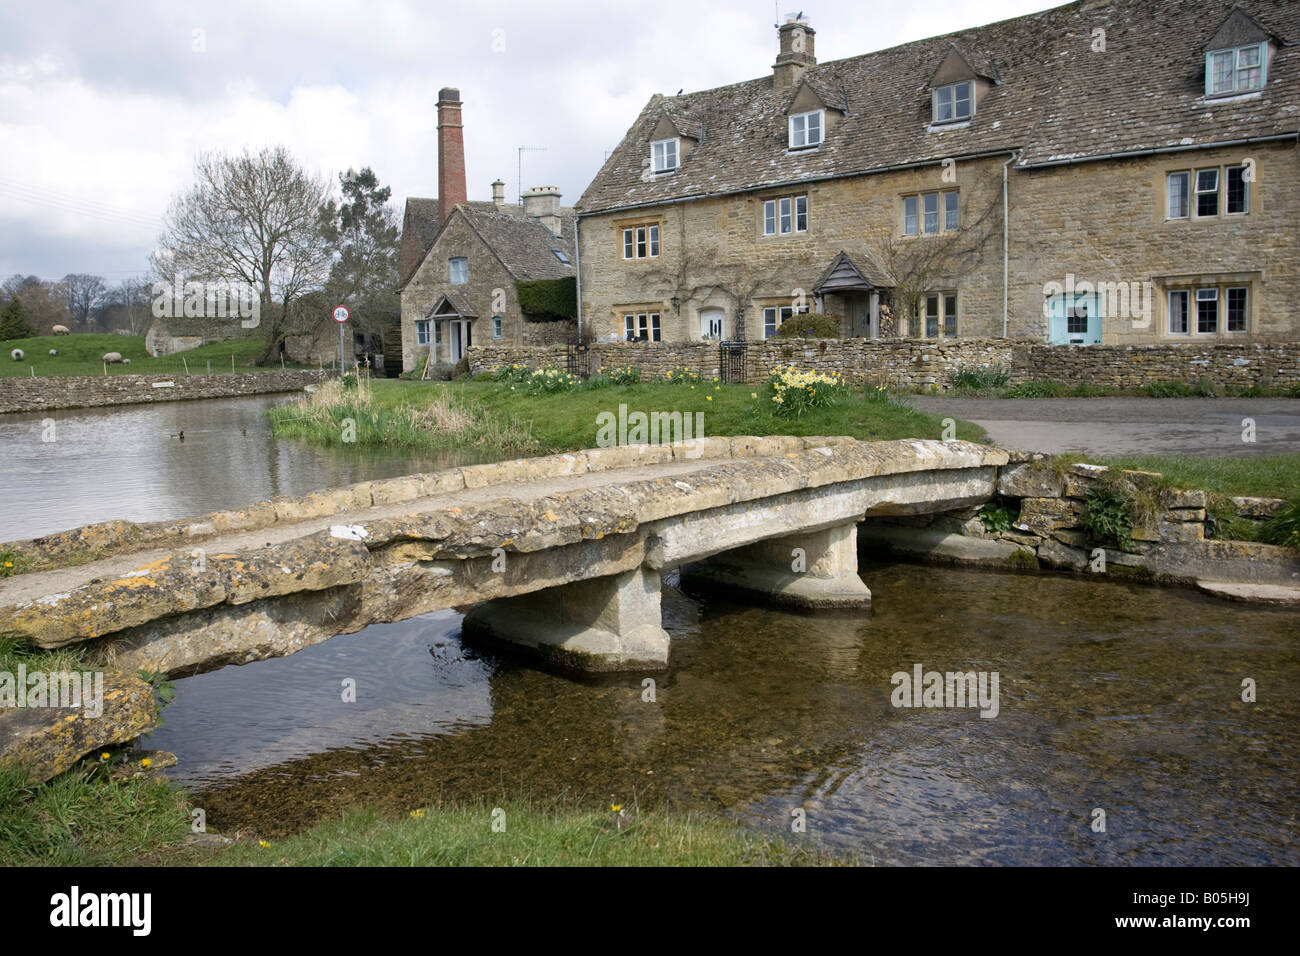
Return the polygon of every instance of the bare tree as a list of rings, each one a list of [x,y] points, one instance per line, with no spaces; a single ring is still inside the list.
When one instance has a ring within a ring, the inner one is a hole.
[[[962,191],[969,198],[983,192],[993,198],[983,205],[967,198],[960,205],[960,229],[912,236],[899,235],[892,225],[882,225],[868,232],[867,242],[868,252],[889,288],[898,335],[917,335],[926,296],[941,288],[955,286],[958,278],[969,268],[1001,225],[1001,206],[996,190],[975,188]],[[996,177],[991,177],[980,186],[996,185]]]
[[[256,290],[259,305],[258,320],[266,346],[257,363],[265,365],[273,359],[286,335],[294,330],[299,311],[294,306],[303,295],[323,285],[331,263],[331,249],[320,228],[320,210],[331,194],[328,181],[301,168],[283,146],[235,155],[208,153],[196,160],[194,187],[174,200],[166,213],[159,249],[152,261],[158,278],[169,283],[178,272],[188,281],[244,283]]]
[[[134,335],[144,335],[153,317],[151,310],[151,285],[144,276],[124,279],[105,293],[98,308],[92,313],[101,327],[107,330],[127,329]]]
[[[70,274],[63,277],[62,283],[66,297],[68,316],[75,326],[86,331],[94,331],[92,314],[97,306],[101,303],[108,288],[102,277],[88,274]]]
[[[67,325],[69,321],[67,298],[63,283],[45,281],[34,275],[24,276],[16,274],[4,282],[0,289],[0,301],[6,302],[13,297],[18,299],[28,320],[39,334],[49,334],[54,325]]]

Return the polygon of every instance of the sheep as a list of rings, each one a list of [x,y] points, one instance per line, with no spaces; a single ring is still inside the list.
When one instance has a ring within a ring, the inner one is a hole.
[[[56,356],[59,354],[57,349],[50,349],[49,351],[49,355],[52,356]]]
[[[13,361],[23,361],[25,354],[22,349],[16,348],[11,351],[10,355]]]
[[[70,329],[66,326],[60,324],[52,326],[52,333],[55,335],[66,335],[70,334]]]
[[[118,363],[123,361],[123,356],[118,352],[110,352],[102,354],[101,361],[105,363]]]

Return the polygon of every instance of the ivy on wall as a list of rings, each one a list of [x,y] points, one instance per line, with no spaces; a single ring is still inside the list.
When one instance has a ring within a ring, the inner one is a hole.
[[[551,321],[577,317],[577,306],[576,277],[567,277],[556,279],[526,280],[516,281],[515,286],[521,309],[526,319],[532,321]]]

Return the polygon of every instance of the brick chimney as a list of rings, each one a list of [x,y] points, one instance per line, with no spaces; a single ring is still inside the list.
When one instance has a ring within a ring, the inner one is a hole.
[[[439,227],[445,224],[454,207],[467,202],[467,193],[461,108],[462,104],[457,88],[444,88],[439,91],[438,108],[438,181]]]
[[[504,191],[505,187],[504,182],[498,179],[491,184],[492,188],[492,201],[497,209],[503,208],[505,201]]]
[[[561,229],[560,206],[561,191],[558,187],[551,186],[531,187],[522,193],[524,215],[538,219],[552,234],[559,235]]]
[[[801,19],[791,18],[778,27],[779,39],[779,53],[773,66],[774,89],[787,89],[794,85],[805,68],[816,65],[814,50],[815,31]]]

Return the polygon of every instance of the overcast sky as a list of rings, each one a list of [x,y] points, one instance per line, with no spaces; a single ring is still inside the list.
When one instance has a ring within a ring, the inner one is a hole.
[[[443,85],[460,88],[464,111],[469,197],[490,200],[492,180],[504,179],[510,200],[517,194],[517,146],[545,147],[523,155],[525,185],[559,185],[566,206],[575,201],[652,94],[709,88],[766,74],[777,52],[772,0],[684,0],[607,4],[553,0],[509,3],[378,0],[223,0],[195,3],[42,1],[0,7],[0,279],[18,272],[56,279],[70,272],[96,273],[112,282],[144,272],[169,198],[187,186],[196,153],[283,143],[307,167],[332,175],[368,165],[391,188],[398,209],[406,196],[436,195],[436,93]],[[816,54],[821,63],[1058,5],[1050,0],[812,0],[802,10],[816,33]]]

